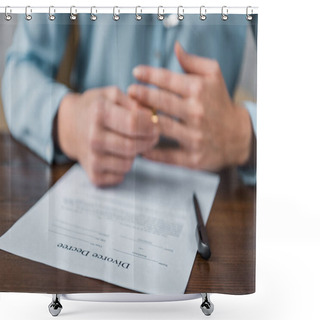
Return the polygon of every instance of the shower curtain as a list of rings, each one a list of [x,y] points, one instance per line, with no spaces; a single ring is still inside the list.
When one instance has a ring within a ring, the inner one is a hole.
[[[210,14],[210,8],[168,8],[158,7],[153,14],[141,7],[131,8],[131,14],[116,6],[104,14],[103,8],[70,8],[59,14],[58,8],[50,7],[47,13],[37,13],[36,8],[25,7],[24,13],[14,14],[14,8],[6,7],[0,18],[0,26],[9,46],[2,55],[3,68],[1,97],[8,131],[1,129],[0,193],[0,291],[37,292],[64,294],[72,293],[133,292],[161,295],[190,294],[203,292],[246,294],[255,292],[255,243],[256,129],[256,47],[258,16],[249,8],[242,8],[242,14],[232,14],[232,8],[223,7]],[[199,219],[194,198],[198,199],[204,227]],[[207,254],[201,254],[201,246],[205,248]]]

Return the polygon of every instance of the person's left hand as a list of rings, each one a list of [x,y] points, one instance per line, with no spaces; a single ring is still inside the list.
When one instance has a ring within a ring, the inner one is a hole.
[[[148,159],[189,167],[195,169],[211,170],[215,171],[229,165],[242,165],[249,159],[253,134],[250,116],[245,108],[234,104],[229,95],[218,62],[210,59],[188,54],[182,48],[177,42],[175,48],[175,53],[179,62],[187,74],[178,74],[165,69],[141,65],[136,67],[132,72],[139,81],[156,86],[158,88],[137,84],[131,85],[128,90],[129,95],[142,104],[161,112],[159,116],[160,131],[162,135],[175,140],[179,143],[179,148],[164,148],[154,149],[144,154]]]

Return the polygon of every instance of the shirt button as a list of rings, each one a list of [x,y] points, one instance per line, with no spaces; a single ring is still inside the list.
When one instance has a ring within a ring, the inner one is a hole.
[[[178,15],[172,14],[168,16],[163,20],[164,27],[169,28],[177,26],[179,24],[179,20],[178,20],[177,16]]]

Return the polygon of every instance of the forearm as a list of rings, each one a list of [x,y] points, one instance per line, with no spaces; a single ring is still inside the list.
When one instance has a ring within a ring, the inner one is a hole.
[[[61,101],[55,120],[54,129],[54,140],[57,147],[70,159],[74,160],[78,160],[78,151],[79,147],[78,138],[79,134],[78,121],[81,116],[82,109],[80,103],[79,105],[80,94],[73,93],[69,93],[65,95]]]
[[[62,99],[68,92],[68,88],[54,81],[62,57],[69,28],[67,24],[61,24],[55,25],[51,23],[43,16],[34,16],[35,21],[31,24],[25,21],[23,17],[19,18],[19,23],[17,27],[13,42],[8,52],[6,64],[2,84],[2,95],[4,108],[9,128],[15,138],[25,144],[36,153],[45,160],[50,163],[54,161],[55,157],[55,153],[53,141],[53,124],[59,106]]]
[[[54,160],[54,148],[52,136],[53,124],[54,118],[61,100],[68,90],[65,86],[53,82],[33,65],[29,63],[27,64],[20,63],[19,67],[15,65],[15,61],[9,61],[3,78],[2,93],[3,103],[7,121],[10,131],[15,138],[25,144],[32,150],[46,161],[50,163]],[[25,81],[27,75],[32,75],[32,81]]]
[[[243,106],[247,111],[250,117],[251,123],[252,136],[250,146],[250,151],[249,156],[246,162],[242,165],[238,167],[238,171],[240,175],[243,182],[248,185],[256,185],[256,173],[257,151],[257,109],[256,104],[250,101],[244,101]]]

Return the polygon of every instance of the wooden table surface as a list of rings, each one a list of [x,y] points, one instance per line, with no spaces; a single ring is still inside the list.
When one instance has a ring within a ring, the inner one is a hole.
[[[255,187],[246,186],[240,181],[235,168],[220,172],[221,182],[206,226],[208,233],[212,255],[208,261],[204,260],[197,254],[193,268],[185,293],[198,293],[203,292],[233,294],[247,294],[255,292],[255,240],[256,236],[255,205],[256,192]],[[0,236],[6,232],[22,215],[38,201],[41,197],[68,169],[71,165],[55,165],[51,167],[40,159],[26,148],[18,143],[9,134],[0,134]],[[81,276],[22,258],[0,250],[0,292],[64,293],[119,292],[131,292],[133,291],[101,281]]]

